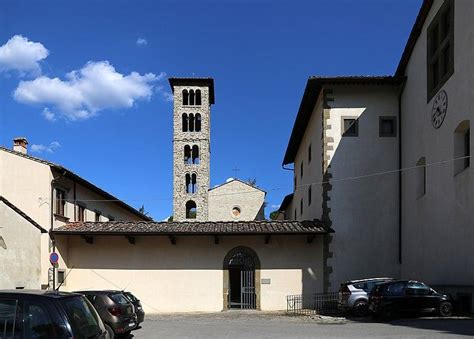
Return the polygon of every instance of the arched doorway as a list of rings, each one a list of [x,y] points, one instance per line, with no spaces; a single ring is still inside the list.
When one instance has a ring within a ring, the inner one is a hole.
[[[254,251],[247,247],[236,247],[227,254],[224,260],[224,309],[231,309],[235,308],[239,309],[260,309],[260,263],[258,257]]]

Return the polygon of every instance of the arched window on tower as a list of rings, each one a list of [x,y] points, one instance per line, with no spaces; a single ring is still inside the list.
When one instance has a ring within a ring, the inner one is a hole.
[[[188,130],[188,116],[185,112],[182,116],[182,130],[183,132],[187,132]]]
[[[189,115],[189,119],[188,117],[189,125],[189,130],[190,132],[194,132],[195,128],[195,118],[193,113],[192,113],[190,114]]]
[[[191,177],[191,192],[193,193],[197,193],[198,187],[197,180],[197,176],[196,174],[192,174]]]
[[[199,151],[199,147],[196,145],[195,144],[192,148],[192,163],[195,164],[199,164],[200,162]]]
[[[197,89],[199,90],[196,90],[195,95],[195,102],[196,100],[195,104],[197,105],[201,105],[201,90]]]
[[[189,97],[188,91],[185,88],[182,92],[182,97],[183,103],[181,104],[186,105],[190,104],[189,103],[188,99]]]
[[[189,219],[196,219],[197,213],[197,207],[195,202],[191,200],[186,202],[186,218]]]
[[[194,160],[191,155],[191,147],[189,145],[185,145],[184,148],[184,163],[186,164],[190,164],[194,162]],[[194,149],[193,150],[194,152]]]
[[[189,92],[189,105],[195,105],[195,94],[194,90],[191,89]]]
[[[198,112],[195,116],[195,130],[196,132],[200,132],[201,130],[201,116]]]
[[[185,177],[186,193],[191,193],[191,188],[192,190],[191,183],[191,176],[190,174],[186,174]]]

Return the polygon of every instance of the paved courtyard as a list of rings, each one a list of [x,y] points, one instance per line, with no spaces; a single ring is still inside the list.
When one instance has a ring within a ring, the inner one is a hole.
[[[332,321],[313,319],[309,317],[292,317],[279,313],[229,311],[225,312],[209,314],[181,314],[150,316],[146,318],[142,328],[134,333],[134,338],[309,338],[448,338],[474,338],[474,320],[454,318],[450,319],[407,319],[395,320],[388,323],[373,322],[372,320],[356,321],[346,320]]]

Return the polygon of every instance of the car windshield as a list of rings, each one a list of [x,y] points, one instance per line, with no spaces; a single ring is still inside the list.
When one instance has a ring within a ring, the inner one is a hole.
[[[124,296],[122,293],[115,293],[113,294],[109,294],[108,296],[116,303],[124,305],[129,304],[129,302]]]
[[[84,297],[75,297],[71,298],[62,299],[61,302],[64,307],[72,328],[74,338],[84,339],[97,337],[102,331],[99,318],[95,310]]]
[[[127,298],[131,300],[129,301],[135,302],[139,301],[138,300],[134,295],[128,292],[126,292],[124,293]]]

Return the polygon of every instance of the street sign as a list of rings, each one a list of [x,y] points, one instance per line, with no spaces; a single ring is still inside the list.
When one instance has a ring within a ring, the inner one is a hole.
[[[53,253],[50,253],[49,259],[51,264],[53,265],[57,264],[59,260],[59,255],[55,252],[51,252]]]

